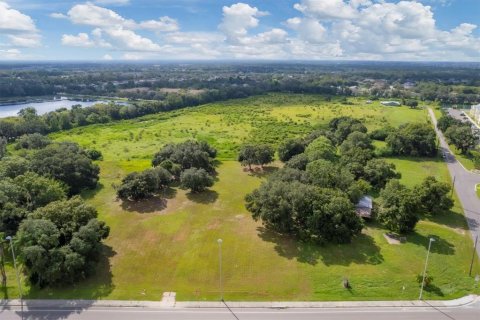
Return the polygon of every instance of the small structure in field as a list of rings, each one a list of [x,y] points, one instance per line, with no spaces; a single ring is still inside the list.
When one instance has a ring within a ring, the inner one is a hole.
[[[359,201],[356,206],[356,214],[361,217],[364,218],[372,218],[373,201],[371,197],[369,196],[363,196]]]
[[[396,101],[381,101],[381,104],[385,106],[400,106],[401,104],[400,102]]]

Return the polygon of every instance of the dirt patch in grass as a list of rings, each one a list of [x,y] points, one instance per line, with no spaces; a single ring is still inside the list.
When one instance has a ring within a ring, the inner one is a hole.
[[[386,239],[389,244],[395,245],[399,245],[403,242],[405,242],[404,237],[399,236],[397,235],[386,233],[384,234],[383,235],[385,239]]]

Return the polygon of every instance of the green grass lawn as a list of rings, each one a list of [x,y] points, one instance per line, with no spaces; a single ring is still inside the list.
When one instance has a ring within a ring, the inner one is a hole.
[[[455,156],[456,159],[462,164],[465,169],[470,170],[474,170],[475,168],[474,163],[471,156],[467,154],[462,154],[456,147],[451,144],[449,144],[449,147],[452,152]]]
[[[103,152],[104,160],[99,163],[101,170],[101,184],[96,190],[83,193],[84,198],[98,209],[100,217],[111,227],[111,234],[105,242],[105,254],[94,276],[71,287],[39,290],[25,287],[28,298],[68,298],[158,300],[164,291],[176,291],[178,300],[214,300],[219,298],[218,245],[216,240],[222,237],[225,298],[229,300],[342,300],[417,299],[419,287],[415,280],[422,271],[429,237],[434,236],[439,240],[433,245],[429,268],[435,286],[423,296],[428,299],[450,299],[474,292],[480,293],[468,271],[472,250],[472,242],[458,202],[450,213],[423,219],[403,245],[389,245],[383,236],[385,230],[375,223],[368,223],[362,234],[352,244],[320,246],[302,243],[264,229],[260,223],[254,221],[244,207],[244,196],[258,186],[266,176],[263,172],[248,173],[234,160],[239,145],[247,140],[276,143],[289,136],[303,135],[315,127],[324,125],[335,115],[351,115],[364,119],[370,129],[389,123],[396,125],[410,121],[426,121],[426,111],[363,104],[361,99],[352,99],[353,105],[345,105],[316,96],[304,95],[269,95],[214,104],[108,124],[91,126],[51,135],[58,140],[73,140],[86,147],[95,147]],[[129,172],[149,167],[153,153],[166,143],[189,138],[204,139],[219,149],[218,182],[208,191],[197,196],[174,187],[165,193],[166,201],[155,199],[134,204],[117,201],[113,185]],[[391,158],[402,175],[402,182],[412,187],[429,174],[445,181],[450,181],[446,165],[439,159]],[[8,293],[11,298],[17,295],[13,271],[10,263],[7,267],[9,279]],[[346,277],[351,281],[351,290],[344,289],[341,282]],[[473,273],[480,273],[478,260]]]

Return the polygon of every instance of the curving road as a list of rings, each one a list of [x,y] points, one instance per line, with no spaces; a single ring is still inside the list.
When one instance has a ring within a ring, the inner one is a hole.
[[[444,157],[446,162],[451,176],[454,181],[454,187],[463,208],[468,225],[474,241],[477,236],[480,236],[480,199],[477,197],[475,188],[477,184],[480,184],[480,175],[465,169],[455,157],[450,150],[448,145],[442,132],[436,128],[437,122],[433,110],[429,108],[429,113],[435,128],[436,133],[439,139],[441,152],[445,155]],[[478,257],[480,257],[480,242],[476,247]]]

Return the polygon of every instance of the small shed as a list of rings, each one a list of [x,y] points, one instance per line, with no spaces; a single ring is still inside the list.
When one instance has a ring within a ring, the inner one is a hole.
[[[371,197],[369,196],[363,196],[359,201],[356,206],[356,214],[361,217],[364,218],[372,218],[373,201]]]

